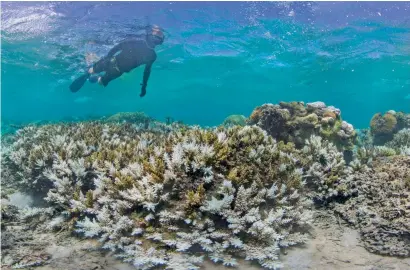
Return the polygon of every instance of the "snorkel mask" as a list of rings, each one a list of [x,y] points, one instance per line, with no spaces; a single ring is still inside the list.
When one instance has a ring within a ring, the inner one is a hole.
[[[157,45],[161,45],[164,41],[165,36],[164,35],[160,28],[154,24],[148,33],[148,35],[151,39],[154,44]]]

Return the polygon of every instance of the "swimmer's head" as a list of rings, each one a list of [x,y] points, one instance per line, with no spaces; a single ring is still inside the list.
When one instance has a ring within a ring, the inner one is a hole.
[[[147,29],[147,36],[150,42],[154,44],[155,45],[159,45],[163,44],[165,37],[162,30],[158,26],[154,25]]]

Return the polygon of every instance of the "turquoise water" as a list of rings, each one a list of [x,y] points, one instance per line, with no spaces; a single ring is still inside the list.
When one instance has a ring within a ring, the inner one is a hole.
[[[17,122],[51,120],[109,114],[126,111],[141,111],[162,121],[167,115],[188,124],[219,125],[229,114],[250,114],[254,107],[262,104],[296,100],[310,102],[319,100],[341,109],[343,118],[358,128],[367,127],[373,113],[391,110],[410,112],[410,2],[381,3],[325,2],[282,3],[278,2],[180,2],[176,3],[162,2],[148,3],[72,2],[10,3],[2,1],[1,52],[1,106],[2,120]],[[135,32],[135,27],[147,23],[157,23],[166,30],[166,42],[157,48],[158,58],[153,67],[145,98],[139,98],[143,67],[138,68],[114,81],[104,88],[88,83],[77,93],[71,93],[67,87],[87,66],[85,55],[94,53],[101,57],[122,38]]]

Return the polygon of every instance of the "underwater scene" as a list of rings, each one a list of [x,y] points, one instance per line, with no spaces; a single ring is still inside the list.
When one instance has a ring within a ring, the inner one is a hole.
[[[410,269],[410,2],[202,2],[15,2],[1,1],[1,269],[75,270],[102,269],[126,270],[141,269]]]

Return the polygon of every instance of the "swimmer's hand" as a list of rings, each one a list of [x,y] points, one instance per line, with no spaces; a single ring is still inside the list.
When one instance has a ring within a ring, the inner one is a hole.
[[[141,89],[140,97],[144,97],[146,94],[146,89],[147,85],[145,84],[141,84],[142,88]]]

